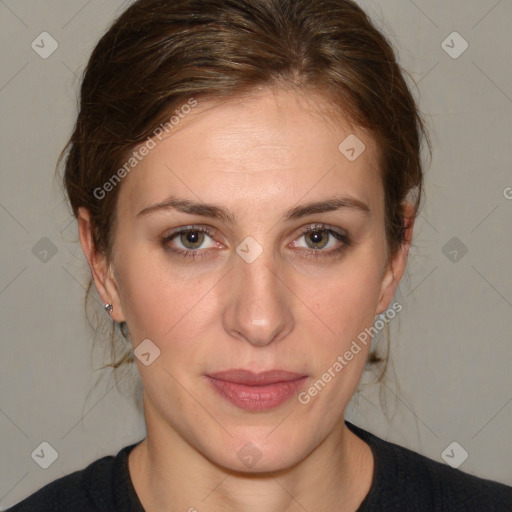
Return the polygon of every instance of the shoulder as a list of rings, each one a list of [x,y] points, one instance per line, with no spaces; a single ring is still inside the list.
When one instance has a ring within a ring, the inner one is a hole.
[[[512,487],[491,480],[478,477],[429,458],[395,444],[392,449],[400,462],[404,485],[408,485],[412,491],[408,494],[412,497],[418,497],[423,502],[432,504],[432,510],[461,511],[468,512],[472,511],[501,512],[512,511]]]
[[[128,453],[136,445],[131,445],[121,449],[116,456],[109,455],[92,462],[86,467],[51,482],[9,509],[7,512],[59,512],[69,511],[78,512],[107,511],[115,509],[115,499],[116,479],[120,478],[120,466],[127,458]]]
[[[361,512],[389,510],[467,512],[512,512],[512,487],[504,484],[472,475],[429,458],[404,447],[380,438],[347,422],[352,431],[370,445],[375,459],[374,481],[369,493],[360,508]]]

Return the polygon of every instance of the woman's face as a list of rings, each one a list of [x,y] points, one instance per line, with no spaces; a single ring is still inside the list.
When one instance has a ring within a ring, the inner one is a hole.
[[[104,282],[97,281],[103,301],[114,303],[114,320],[126,320],[135,350],[145,339],[144,356],[136,360],[142,377],[148,435],[175,436],[215,463],[230,469],[268,471],[289,467],[309,454],[339,426],[345,409],[358,384],[368,353],[370,341],[348,362],[344,356],[358,336],[374,323],[375,315],[388,308],[407,257],[404,249],[389,263],[384,228],[384,194],[378,169],[375,143],[368,135],[318,113],[330,107],[311,94],[306,100],[295,92],[263,90],[229,103],[200,102],[122,181],[117,210],[117,219],[112,265]],[[269,374],[259,387],[242,372],[233,372],[216,379],[210,376],[233,369],[256,373],[279,369],[296,375]],[[319,380],[316,393],[307,391]]]

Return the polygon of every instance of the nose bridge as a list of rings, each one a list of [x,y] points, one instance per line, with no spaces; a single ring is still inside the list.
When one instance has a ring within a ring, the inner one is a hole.
[[[293,317],[290,293],[281,281],[284,277],[279,275],[279,270],[273,259],[271,251],[264,251],[255,260],[251,261],[241,256],[236,258],[231,276],[229,296],[224,313],[224,327],[231,335],[255,345],[263,346],[286,335],[293,327]]]

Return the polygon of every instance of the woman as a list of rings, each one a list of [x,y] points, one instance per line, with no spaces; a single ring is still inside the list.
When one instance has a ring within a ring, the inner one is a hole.
[[[337,510],[341,512],[402,510],[503,511],[512,509],[512,487],[472,476],[385,441],[344,420],[344,413],[370,357],[371,330],[377,315],[389,320],[401,306],[392,300],[404,271],[424,180],[420,155],[424,126],[391,47],[356,4],[347,0],[138,0],[113,24],[94,50],[82,83],[80,111],[66,159],[64,184],[79,227],[80,241],[104,308],[132,344],[144,391],[145,439],[45,487],[10,510],[259,511]]]

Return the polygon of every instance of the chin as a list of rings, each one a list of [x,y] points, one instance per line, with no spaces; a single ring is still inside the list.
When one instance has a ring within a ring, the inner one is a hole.
[[[281,432],[273,431],[274,427],[268,428],[262,431],[260,426],[257,433],[248,429],[246,434],[237,433],[233,438],[227,436],[223,441],[215,444],[223,449],[211,451],[211,446],[206,452],[212,462],[231,471],[255,474],[259,473],[283,471],[292,467],[302,460],[307,454],[306,446],[308,442],[304,439],[297,438],[290,432],[283,428]]]

